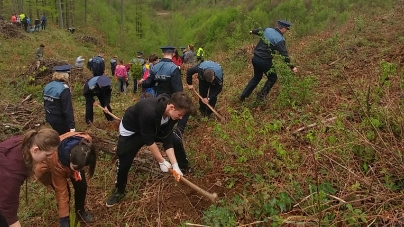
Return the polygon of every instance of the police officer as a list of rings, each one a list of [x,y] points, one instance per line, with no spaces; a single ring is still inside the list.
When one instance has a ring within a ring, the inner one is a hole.
[[[161,47],[163,55],[163,58],[149,70],[150,74],[146,80],[142,79],[138,82],[142,84],[142,88],[149,88],[154,87],[156,91],[157,95],[163,94],[167,94],[170,96],[174,93],[181,91],[183,91],[183,86],[180,73],[178,66],[173,63],[172,60],[175,51],[175,47],[169,46]],[[189,114],[186,114],[183,118],[179,120],[177,127],[177,135],[181,138],[186,126],[187,121],[189,117]]]
[[[61,135],[67,132],[71,131],[75,132],[75,125],[72,102],[70,90],[68,84],[69,72],[72,66],[70,65],[63,65],[54,67],[55,73],[53,74],[52,81],[46,85],[43,91],[44,107],[46,114],[46,120],[51,126],[51,127]]]
[[[91,69],[90,69],[93,73],[93,75],[94,77],[104,75],[105,71],[105,63],[103,57],[104,57],[104,53],[100,52],[98,56],[92,58],[91,61],[91,65],[90,63]]]
[[[217,101],[217,97],[222,90],[223,86],[223,74],[222,67],[218,63],[211,61],[205,61],[197,65],[192,67],[187,70],[186,75],[187,84],[189,89],[193,89],[192,80],[192,76],[196,73],[198,74],[199,86],[199,94],[203,99],[199,101],[201,115],[208,117],[212,114],[212,110],[210,110],[206,104],[208,104],[213,107],[214,107]]]
[[[295,73],[297,72],[297,68],[292,65],[286,47],[285,40],[283,34],[287,32],[290,28],[291,24],[289,22],[282,20],[278,20],[278,24],[277,28],[256,29],[249,32],[251,34],[260,35],[262,36],[260,40],[256,46],[254,50],[254,55],[252,59],[252,62],[254,70],[254,75],[245,88],[240,97],[239,96],[240,101],[244,101],[246,97],[249,97],[252,92],[258,84],[262,78],[264,73],[268,79],[262,89],[257,96],[257,101],[263,101],[277,80],[277,75],[274,67],[272,61],[273,57],[273,53],[278,52],[283,58],[285,62],[293,71]]]
[[[86,107],[85,120],[87,124],[93,123],[93,105],[95,101],[93,96],[97,96],[101,106],[104,108],[104,115],[108,121],[113,121],[113,117],[106,113],[107,111],[112,112],[110,105],[111,94],[112,92],[111,82],[110,78],[104,75],[93,77],[86,82],[83,93],[85,97],[86,101]]]

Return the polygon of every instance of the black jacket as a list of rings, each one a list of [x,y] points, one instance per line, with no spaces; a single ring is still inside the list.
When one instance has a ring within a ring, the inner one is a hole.
[[[187,70],[186,75],[186,80],[188,85],[192,85],[192,76],[197,73],[199,81],[205,81],[207,84],[208,82],[207,81],[203,79],[202,74],[203,76],[203,69],[198,66],[200,65],[195,65]],[[223,85],[223,81],[222,81],[217,77],[215,75],[215,78],[212,83],[210,83],[209,91],[209,95],[208,98],[211,99],[218,96],[221,91],[222,91]]]
[[[75,124],[73,110],[71,94],[70,90],[67,84],[61,81],[53,81],[45,86],[43,95],[44,103],[44,108],[47,114],[57,115],[65,118],[66,122],[69,126],[70,130],[75,128]]]
[[[99,56],[92,58],[91,63],[91,71],[92,71],[94,76],[100,76],[104,74],[105,68],[105,64],[104,59]]]
[[[286,46],[286,43],[283,36],[282,32],[277,28],[267,28],[265,29],[258,29],[252,30],[252,34],[261,36],[261,38],[254,50],[254,55],[255,55],[263,59],[271,60],[273,59],[273,55],[277,51],[280,55],[284,57],[285,63],[289,65],[290,68],[295,68],[291,63]]]
[[[86,83],[83,90],[83,95],[86,96],[98,96],[98,97],[103,99],[104,101],[105,106],[109,106],[110,104],[112,90],[111,86],[109,86],[104,88],[100,88],[97,83],[95,87],[95,88],[91,90],[89,87],[88,82],[90,79],[86,81]]]
[[[169,119],[168,123],[161,125],[161,121],[167,105],[170,98],[167,94],[163,94],[156,97],[151,97],[146,99],[142,99],[133,106],[126,110],[122,120],[123,127],[127,130],[137,133],[140,133],[144,142],[148,146],[152,145],[156,139],[162,140],[164,149],[166,150],[173,147],[172,136],[173,127],[178,122],[175,120]]]

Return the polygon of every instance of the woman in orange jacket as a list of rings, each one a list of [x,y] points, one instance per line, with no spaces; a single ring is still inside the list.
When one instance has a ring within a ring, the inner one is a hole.
[[[69,209],[70,191],[67,178],[70,179],[75,191],[75,206],[76,216],[82,221],[88,223],[93,221],[93,217],[84,209],[87,189],[84,167],[89,166],[88,173],[90,177],[94,174],[96,163],[96,155],[95,150],[92,144],[92,139],[87,133],[79,132],[69,132],[60,136],[61,143],[58,148],[58,152],[54,153],[51,158],[42,163],[37,165],[35,169],[35,175],[39,181],[46,185],[50,185],[55,189],[58,206],[58,210],[60,227],[70,227],[69,216]]]

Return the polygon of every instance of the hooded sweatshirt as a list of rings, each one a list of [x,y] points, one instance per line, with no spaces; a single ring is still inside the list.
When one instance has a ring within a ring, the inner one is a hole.
[[[19,197],[21,186],[26,178],[28,177],[28,173],[22,153],[21,148],[23,136],[17,136],[9,139],[5,141],[0,143],[0,180],[1,184],[0,191],[0,212],[5,218],[8,224],[9,225],[13,224],[18,221],[17,213],[19,206]]]

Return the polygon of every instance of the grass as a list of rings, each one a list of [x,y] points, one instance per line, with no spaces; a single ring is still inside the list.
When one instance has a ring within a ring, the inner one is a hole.
[[[261,226],[295,225],[299,224],[327,226],[397,225],[399,215],[403,213],[403,155],[402,142],[404,133],[402,112],[404,79],[401,57],[404,53],[402,37],[404,28],[397,23],[399,8],[392,12],[388,12],[383,20],[371,15],[359,15],[340,28],[300,39],[293,37],[293,42],[288,42],[288,47],[300,71],[295,77],[277,60],[279,79],[263,106],[253,103],[253,98],[249,98],[246,103],[237,102],[237,98],[253,73],[250,61],[242,58],[233,58],[227,53],[215,53],[215,60],[221,63],[225,71],[225,87],[219,98],[217,109],[226,119],[226,123],[192,117],[189,122],[184,141],[190,160],[197,172],[189,180],[211,192],[217,192],[221,200],[213,206],[184,185],[175,183],[170,177],[141,172],[137,163],[129,174],[127,194],[123,202],[115,207],[107,209],[104,204],[112,188],[115,174],[114,158],[108,153],[114,146],[101,140],[109,140],[115,143],[117,136],[116,125],[107,125],[101,110],[95,109],[95,127],[87,127],[84,122],[84,101],[78,88],[73,93],[77,130],[87,131],[95,138],[100,150],[96,174],[89,182],[87,206],[97,219],[96,226],[185,226],[187,222],[203,224],[210,226],[237,226],[258,221]],[[16,102],[29,93],[33,93],[40,102],[42,86],[32,86],[16,78],[28,63],[32,61],[32,54],[39,43],[46,43],[46,56],[73,61],[77,55],[90,56],[100,49],[92,46],[84,47],[67,33],[53,29],[41,34],[34,34],[25,40],[1,40],[1,50],[8,54],[2,65],[1,79],[4,84],[2,106],[9,102]],[[52,191],[36,183],[29,183],[29,203],[20,205],[20,220],[28,226],[57,226],[56,204]],[[120,95],[114,92],[112,102],[113,112],[120,118],[126,109],[139,99],[139,95]],[[315,127],[293,134],[296,129],[317,122]],[[246,59],[252,56],[250,45],[258,40],[252,40],[246,46]],[[114,56],[113,48],[105,47],[106,56]],[[335,121],[322,124],[321,120],[337,117]],[[140,157],[144,159],[152,158],[145,152],[141,152]],[[18,80],[18,89],[8,83]],[[11,120],[6,116],[1,118],[2,123]],[[158,168],[156,163],[150,160],[151,166]],[[328,65],[341,57],[335,64]],[[374,43],[387,43],[382,46]]]

